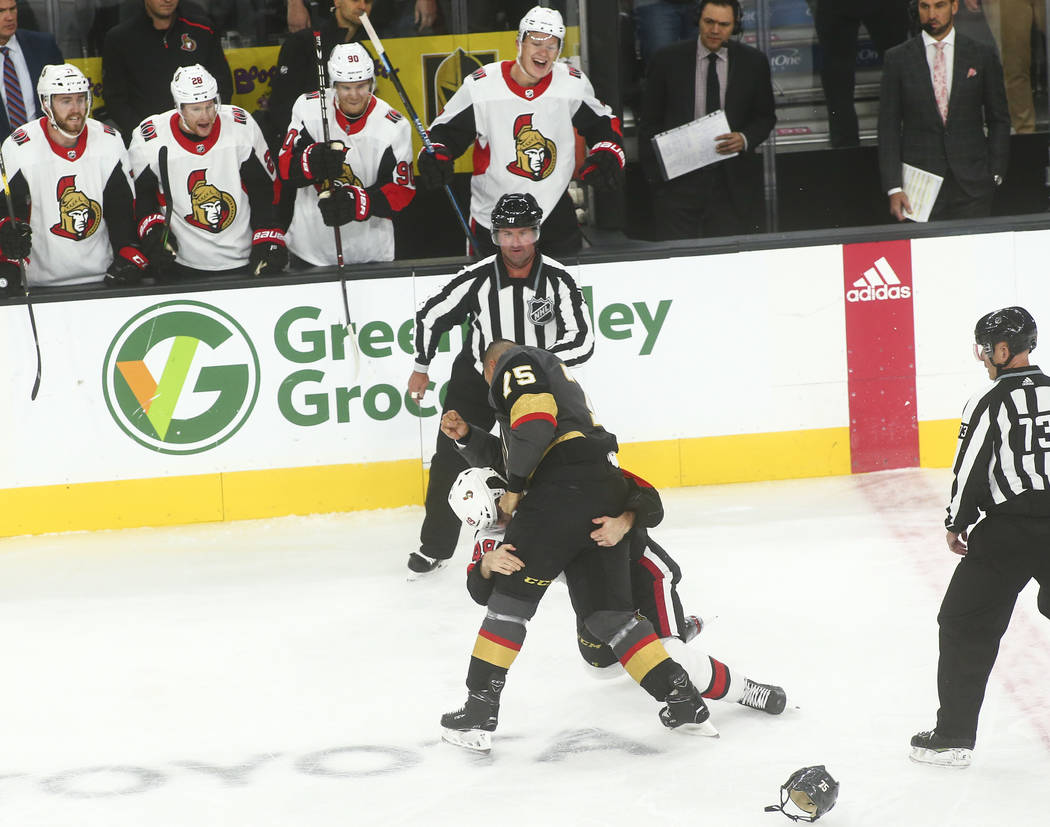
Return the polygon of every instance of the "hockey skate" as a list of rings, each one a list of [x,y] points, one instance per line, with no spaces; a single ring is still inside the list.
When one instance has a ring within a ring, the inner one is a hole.
[[[738,702],[743,706],[764,711],[772,715],[780,715],[786,707],[786,694],[783,688],[773,685],[757,683],[745,678],[745,686],[744,693]]]
[[[504,679],[494,678],[490,680],[488,689],[470,692],[466,702],[460,710],[442,715],[441,722],[443,729],[442,739],[448,743],[478,752],[488,753],[491,749],[491,733],[495,731],[498,721],[499,697],[504,685]]]
[[[973,739],[950,738],[941,736],[935,730],[919,732],[911,738],[910,744],[911,748],[910,759],[916,762],[951,768],[965,768],[970,766],[972,759],[972,753],[975,743]]]
[[[431,558],[419,552],[412,552],[409,557],[407,562],[407,566],[411,573],[408,577],[409,581],[415,580],[444,566],[447,560]]]
[[[689,615],[684,617],[684,627],[681,636],[682,642],[688,643],[699,635],[702,631],[704,627],[703,619],[696,615]]]
[[[676,673],[672,678],[672,689],[665,698],[666,706],[660,710],[659,717],[664,726],[680,732],[711,737],[718,737],[718,731],[708,720],[710,712],[699,692],[691,682],[685,671]]]

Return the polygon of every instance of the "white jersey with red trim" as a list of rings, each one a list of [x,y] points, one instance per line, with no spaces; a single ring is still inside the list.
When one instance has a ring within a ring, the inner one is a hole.
[[[171,229],[177,245],[176,262],[194,269],[213,271],[230,270],[247,264],[252,240],[251,203],[243,175],[246,163],[260,166],[273,184],[276,171],[260,128],[243,108],[222,104],[213,130],[207,138],[191,138],[179,128],[179,113],[174,109],[143,120],[133,134],[129,149],[133,175],[138,179],[148,170],[164,188],[159,159],[161,147],[167,147],[167,175],[172,190],[163,197],[172,199]],[[142,238],[153,224],[164,219],[159,213],[142,216],[140,211],[139,234]]]
[[[41,118],[24,124],[3,142],[2,151],[7,177],[14,191],[26,186],[33,205],[28,219],[32,230],[31,253],[25,261],[25,275],[30,286],[76,285],[101,281],[113,258],[113,249],[104,209],[106,188],[119,164],[129,192],[131,187],[126,150],[118,131],[89,117],[75,145],[69,149],[54,143],[47,132],[47,118]]]
[[[576,128],[593,147],[606,142],[622,155],[619,123],[610,108],[596,99],[591,82],[582,72],[563,62],[557,62],[548,76],[533,87],[522,87],[511,77],[512,60],[484,65],[464,81],[431,125],[430,138],[447,146],[455,158],[466,148],[465,138],[473,137],[473,174],[471,186],[471,218],[483,227],[489,228],[491,211],[500,197],[508,192],[531,192],[547,217],[565,191],[576,170]]]
[[[335,185],[346,187],[358,187],[366,191],[368,218],[340,225],[344,262],[350,263],[394,260],[395,254],[392,215],[406,206],[414,196],[411,131],[408,121],[386,102],[373,96],[364,114],[356,119],[348,119],[335,106],[333,89],[325,89],[325,96],[331,141],[341,141],[347,148],[342,175]],[[318,205],[318,194],[327,188],[327,182],[312,182],[296,189],[291,221],[286,234],[286,243],[292,253],[314,266],[337,265],[333,227],[324,224]],[[291,166],[302,163],[303,152],[309,145],[324,140],[318,91],[299,95],[293,107],[292,115],[279,158],[281,177],[286,180],[303,180]]]

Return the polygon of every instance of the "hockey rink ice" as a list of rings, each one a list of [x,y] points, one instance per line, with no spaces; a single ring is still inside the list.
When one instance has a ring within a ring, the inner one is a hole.
[[[793,770],[822,763],[842,785],[837,805],[820,824],[907,827],[1045,826],[1050,772],[1050,623],[1036,611],[1034,583],[1021,596],[989,685],[972,768],[957,771],[914,764],[907,759],[910,735],[935,724],[938,605],[957,559],[946,550],[942,529],[950,472],[912,469],[846,477],[664,490],[666,519],[652,534],[683,566],[682,603],[708,623],[691,645],[724,660],[736,674],[786,687],[789,709],[780,717],[712,701],[718,740],[670,733],[657,720],[658,705],[626,677],[604,681],[589,676],[578,654],[566,590],[556,582],[541,605],[507,685],[492,754],[473,754],[440,742],[438,716],[463,704],[465,671],[482,612],[465,593],[466,532],[451,566],[412,583],[407,581],[406,556],[415,547],[422,508],[165,528],[0,539],[4,678],[0,685],[0,824],[21,827],[352,827],[359,825],[694,825],[698,827],[775,827],[789,823],[780,813],[763,813]]]

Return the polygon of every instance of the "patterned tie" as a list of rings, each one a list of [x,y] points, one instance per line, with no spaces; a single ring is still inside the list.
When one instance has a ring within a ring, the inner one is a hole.
[[[721,108],[720,94],[720,84],[716,68],[718,57],[717,53],[710,53],[708,57],[709,66],[707,71],[706,88],[706,100],[705,115],[718,110]]]
[[[948,93],[946,60],[943,48],[947,45],[943,41],[933,44],[936,50],[933,66],[933,83],[936,103],[943,122],[946,123],[948,111]]]
[[[1,46],[0,51],[4,59],[3,75],[7,109],[10,126],[13,131],[27,122],[27,116],[19,80],[10,55],[10,50],[8,46]]]

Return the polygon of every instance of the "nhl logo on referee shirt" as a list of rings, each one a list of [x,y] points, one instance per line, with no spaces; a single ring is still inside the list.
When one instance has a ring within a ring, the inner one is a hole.
[[[553,319],[554,313],[554,304],[552,299],[548,297],[532,297],[528,303],[528,314],[530,322],[537,325],[543,325],[548,323]]]

